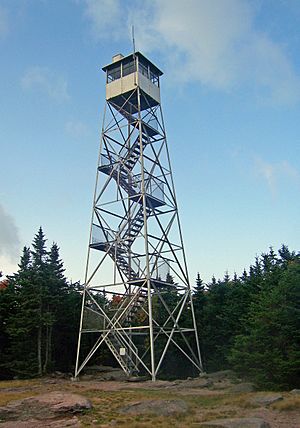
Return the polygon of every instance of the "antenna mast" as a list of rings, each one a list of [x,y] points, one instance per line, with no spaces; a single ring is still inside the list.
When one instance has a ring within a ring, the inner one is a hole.
[[[135,54],[136,49],[135,46],[135,38],[134,29],[134,25],[132,25],[132,36],[133,52],[134,56]]]

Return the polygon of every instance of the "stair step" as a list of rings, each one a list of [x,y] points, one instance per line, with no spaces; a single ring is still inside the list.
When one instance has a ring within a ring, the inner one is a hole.
[[[115,357],[123,369],[125,371],[129,374],[131,374],[132,370],[136,370],[136,366],[130,357],[127,351],[124,357],[120,355],[119,350],[122,347],[124,347],[122,343],[116,338],[112,336],[110,336],[105,339],[108,346]]]

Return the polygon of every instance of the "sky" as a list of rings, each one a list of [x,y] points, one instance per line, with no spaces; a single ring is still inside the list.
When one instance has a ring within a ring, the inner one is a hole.
[[[9,0],[0,0],[0,146],[1,150],[0,197],[0,270],[5,276],[16,271],[22,248],[30,245],[40,225],[48,238],[47,246],[57,241],[68,279],[83,281],[86,259],[102,118],[105,101],[105,79],[101,67],[111,62],[112,56],[117,53],[132,53],[131,28],[134,24],[136,49],[142,52],[164,72],[161,81],[161,97],[191,281],[200,273],[206,283],[214,276],[221,279],[226,272],[239,275],[253,263],[257,255],[285,244],[292,250],[299,251],[300,231],[300,2],[295,0]]]

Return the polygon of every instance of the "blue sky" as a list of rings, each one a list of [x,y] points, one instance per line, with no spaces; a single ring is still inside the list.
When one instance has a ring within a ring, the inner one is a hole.
[[[162,102],[191,279],[199,272],[206,282],[213,276],[222,277],[226,271],[241,274],[244,267],[248,268],[257,254],[268,251],[269,245],[277,249],[284,243],[294,250],[299,251],[300,177],[300,5],[298,0],[92,0],[0,0],[0,134],[1,156],[0,205],[0,269],[5,275],[15,271],[23,245],[28,245],[41,224],[51,245],[54,240],[60,246],[68,277],[74,280],[83,280],[91,214],[92,201],[104,99],[105,82],[101,67],[109,62],[115,53],[129,54],[132,49],[130,29],[134,23],[137,47],[165,72],[161,80]]]

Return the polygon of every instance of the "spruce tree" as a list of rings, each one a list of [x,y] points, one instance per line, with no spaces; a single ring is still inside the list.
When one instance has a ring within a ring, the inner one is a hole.
[[[31,251],[33,262],[33,266],[37,268],[41,268],[45,265],[47,254],[46,245],[46,241],[44,233],[42,229],[42,227],[40,227],[32,243],[33,250]]]
[[[37,334],[37,348],[38,374],[41,376],[47,368],[48,360],[48,336],[47,338],[48,327],[53,324],[53,317],[51,312],[49,309],[49,299],[51,299],[51,294],[49,288],[49,275],[47,263],[47,253],[45,236],[41,227],[40,228],[35,236],[32,244],[33,250],[31,251],[33,263],[33,281],[36,287],[36,293],[35,297],[37,312],[38,323]],[[44,347],[46,348],[44,353]]]
[[[53,243],[48,254],[49,289],[51,297],[48,301],[48,309],[52,316],[51,321],[46,327],[46,348],[45,371],[55,368],[61,371],[70,370],[75,355],[80,309],[80,296],[75,285],[69,284],[64,274],[65,270],[62,260],[60,259],[59,248],[57,244]]]
[[[81,297],[78,284],[69,284],[64,275],[63,263],[60,258],[58,245],[54,242],[48,253],[46,246],[46,239],[41,226],[33,239],[32,250],[25,246],[20,260],[18,272],[9,279],[8,286],[0,292],[0,336],[1,342],[4,346],[1,350],[0,361],[1,371],[6,376],[30,377],[40,376],[52,370],[70,370],[74,362],[80,313]]]
[[[11,283],[9,279],[4,280],[0,281],[0,350],[0,380],[8,378],[12,376],[12,373],[8,364],[7,364],[11,359],[10,351],[11,343],[11,339],[7,328],[10,317],[13,316],[17,308],[15,294],[15,290]],[[1,273],[0,278],[3,277]]]
[[[194,287],[193,298],[193,303],[195,314],[198,332],[200,336],[200,340],[201,339],[202,333],[205,327],[204,310],[207,300],[206,292],[205,290],[205,286],[201,278],[199,273],[198,272],[196,279],[196,286]]]
[[[299,386],[300,378],[299,368],[300,364],[299,336],[300,328],[300,257],[295,257],[286,264],[281,265],[281,260],[276,260],[276,270],[274,264],[268,265],[262,280],[263,285],[259,294],[252,302],[249,311],[244,319],[244,333],[237,336],[230,354],[229,360],[233,366],[239,373],[248,376],[260,386],[266,388],[291,388]],[[267,256],[263,255],[263,261]]]
[[[22,377],[41,376],[52,368],[52,346],[53,326],[56,320],[59,302],[63,295],[59,291],[62,278],[62,265],[58,253],[58,247],[54,246],[48,255],[46,247],[46,240],[42,228],[39,229],[32,243],[32,252],[28,247],[24,247],[19,265],[19,270],[10,280],[15,293],[15,302],[16,309],[9,318],[6,329],[10,339],[10,347],[9,352],[11,356],[8,363],[10,370],[16,375]]]
[[[6,330],[10,337],[10,346],[9,351],[10,357],[7,362],[7,366],[13,374],[22,377],[28,377],[37,374],[38,370],[38,357],[37,334],[40,324],[40,315],[39,310],[40,306],[39,289],[36,281],[35,274],[31,261],[31,256],[28,248],[24,247],[19,265],[19,269],[17,273],[11,277],[10,282],[15,294],[15,310],[9,317]]]

